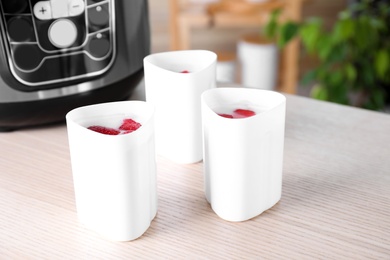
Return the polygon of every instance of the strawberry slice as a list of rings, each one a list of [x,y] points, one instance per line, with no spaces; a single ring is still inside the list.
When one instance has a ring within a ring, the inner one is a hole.
[[[102,126],[95,125],[93,126],[89,126],[88,129],[102,134],[111,135],[117,135],[121,132],[115,129]]]
[[[136,130],[140,127],[141,127],[141,124],[137,122],[132,119],[128,118],[129,119],[124,119],[121,126],[118,128],[121,130],[127,131],[124,133],[129,133]]]
[[[237,115],[234,117],[241,118],[246,117],[250,117],[256,115],[256,113],[254,111],[245,109],[237,109],[233,111]]]
[[[183,70],[183,71],[180,72],[182,73],[191,73],[187,70]]]
[[[219,116],[227,118],[233,118],[233,115],[227,114],[218,114]]]

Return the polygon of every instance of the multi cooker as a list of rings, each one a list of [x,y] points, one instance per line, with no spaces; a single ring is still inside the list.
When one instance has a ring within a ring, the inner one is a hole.
[[[74,108],[83,105],[127,99],[143,77],[143,58],[150,53],[150,35],[147,0],[0,0],[0,131],[7,131],[25,127],[63,121],[65,113]]]

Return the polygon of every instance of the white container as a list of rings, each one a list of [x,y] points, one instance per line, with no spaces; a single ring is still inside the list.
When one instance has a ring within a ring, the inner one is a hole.
[[[241,68],[241,84],[246,87],[263,89],[268,90],[274,90],[276,89],[278,70],[278,49],[276,44],[259,40],[254,37],[248,37],[240,40],[237,47],[238,58]]]
[[[177,163],[195,163],[202,160],[202,147],[201,114],[200,97],[203,91],[216,87],[216,67],[217,55],[213,52],[202,50],[190,50],[186,51],[176,51],[152,54],[144,58],[145,86],[146,101],[155,105],[156,109],[155,117],[156,127],[156,149],[157,153]],[[191,73],[180,73],[185,70]]]
[[[68,134],[77,211],[80,222],[90,229],[109,239],[117,241],[126,241],[138,238],[146,231],[157,212],[157,194],[155,152],[154,145],[154,106],[142,101],[124,101],[93,105],[77,108],[69,112],[66,116]],[[114,120],[121,120],[118,118],[131,118],[143,125],[139,129],[129,134],[117,135],[105,135],[86,128],[92,125],[111,126]]]
[[[222,53],[217,53],[218,58],[217,59],[216,74],[216,78],[217,82],[226,83],[234,83],[236,80],[236,58],[234,54],[226,52],[220,52]]]
[[[231,60],[227,61],[218,61],[217,66],[217,82],[220,82],[231,83],[235,82],[235,78],[236,64],[234,60]]]
[[[242,88],[219,88],[203,92],[202,98],[203,137],[204,143],[204,173],[205,195],[215,213],[223,219],[230,221],[244,221],[252,218],[275,205],[281,198],[285,118],[285,97],[277,92],[256,89]],[[255,116],[237,119],[224,118],[216,113],[224,113],[223,107],[248,108],[256,112]]]

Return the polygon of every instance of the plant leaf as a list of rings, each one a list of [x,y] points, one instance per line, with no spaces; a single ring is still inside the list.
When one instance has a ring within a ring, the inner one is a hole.
[[[378,88],[374,90],[373,90],[372,94],[372,98],[373,102],[376,106],[376,109],[380,109],[384,107],[385,105],[385,94],[383,90]]]
[[[389,50],[384,49],[380,49],[376,54],[374,64],[375,62],[375,67],[376,71],[380,78],[385,79],[387,73],[390,73],[390,57]]]
[[[354,82],[356,80],[357,74],[356,68],[350,63],[348,63],[345,67],[345,71],[347,78],[350,82]]]
[[[306,73],[305,74],[302,79],[301,84],[305,86],[309,85],[312,81],[313,82],[317,75],[317,70],[311,70]]]
[[[278,19],[281,12],[280,8],[272,12],[269,20],[265,26],[264,28],[264,32],[265,36],[269,38],[273,38],[277,37],[277,33],[279,25],[278,23]]]
[[[320,58],[322,61],[327,60],[333,50],[334,46],[335,47],[332,43],[332,40],[330,36],[326,35],[322,35],[319,42],[318,43],[318,54]]]
[[[382,89],[378,88],[377,88],[373,90],[372,90],[367,100],[363,105],[363,107],[368,109],[375,110],[379,110],[384,108],[385,104],[385,93]]]
[[[352,37],[355,32],[355,21],[351,19],[341,19],[343,20],[338,20],[334,26],[334,28],[332,36],[332,40],[337,43],[343,42],[347,40]]]
[[[300,28],[299,33],[301,37],[303,43],[309,52],[309,53],[313,53],[316,47],[319,38],[321,34],[322,20],[316,18],[312,18],[307,20]]]
[[[280,47],[284,47],[289,41],[297,35],[299,29],[299,25],[297,23],[289,21],[290,22],[287,22],[281,26],[281,33],[280,37],[279,42]]]
[[[328,100],[328,96],[329,97],[327,89],[322,86],[318,84],[312,88],[311,93],[310,93],[313,98],[320,100],[324,100],[324,101]]]

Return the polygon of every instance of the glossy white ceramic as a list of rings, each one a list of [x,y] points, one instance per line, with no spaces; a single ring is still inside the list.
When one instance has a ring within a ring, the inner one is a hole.
[[[156,105],[156,111],[155,117],[156,125],[156,152],[176,163],[195,163],[202,160],[201,106],[200,103],[200,97],[203,91],[216,87],[216,67],[217,55],[212,52],[204,50],[190,50],[186,51],[175,51],[152,54],[144,58],[145,86],[146,101]],[[190,73],[180,73],[187,70]]]
[[[263,89],[268,90],[273,90],[276,88],[278,65],[278,47],[274,44],[263,44],[253,43],[242,40],[240,40],[237,47],[238,57],[241,69],[241,84],[246,87]]]
[[[236,60],[234,59],[235,60],[219,61],[217,62],[216,73],[216,78],[217,82],[228,83],[234,83],[236,80]]]
[[[142,101],[124,101],[93,105],[77,108],[69,112],[66,116],[67,127],[78,217],[82,224],[109,239],[117,241],[126,241],[135,239],[141,236],[148,228],[157,211],[156,165],[155,160],[154,135],[154,106]],[[112,119],[125,118],[131,118],[142,125],[139,129],[129,134],[117,135],[106,135],[87,129],[90,125],[112,126]]]
[[[215,213],[222,218],[229,221],[243,221],[257,216],[277,203],[281,197],[285,118],[285,97],[277,92],[246,88],[219,88],[206,91],[202,94],[203,139],[204,143],[204,173],[205,195]],[[223,117],[219,115],[221,107],[226,107],[250,109],[257,113],[252,117],[232,119]]]

